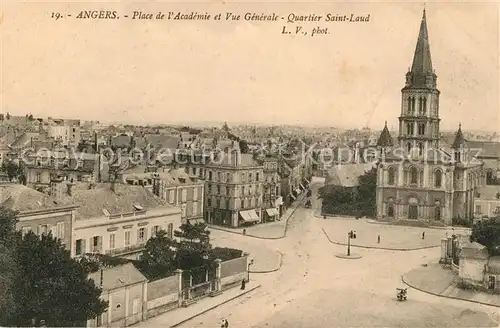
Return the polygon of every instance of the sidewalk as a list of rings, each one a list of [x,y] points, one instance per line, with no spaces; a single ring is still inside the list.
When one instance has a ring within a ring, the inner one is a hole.
[[[144,321],[133,326],[136,327],[151,327],[155,326],[176,327],[219,306],[229,302],[253,291],[261,286],[255,281],[251,281],[246,285],[246,289],[242,291],[239,286],[226,290],[222,294],[215,297],[207,297],[202,299],[196,303],[185,308],[181,307]]]
[[[484,293],[474,292],[470,290],[459,289],[454,283],[456,276],[450,269],[444,268],[441,264],[433,263],[425,267],[420,267],[412,270],[402,276],[403,282],[409,286],[420,291],[437,296],[460,300],[498,307],[500,307],[500,296],[498,295]]]
[[[262,223],[254,226],[242,228],[230,228],[212,225],[207,226],[211,229],[224,231],[237,234],[243,235],[243,229],[246,229],[246,233],[245,236],[250,237],[262,239],[281,239],[286,237],[286,232],[288,224],[288,220],[291,218],[298,207],[303,201],[306,197],[306,193],[304,191],[297,199],[283,214],[281,218],[277,221],[266,223]]]

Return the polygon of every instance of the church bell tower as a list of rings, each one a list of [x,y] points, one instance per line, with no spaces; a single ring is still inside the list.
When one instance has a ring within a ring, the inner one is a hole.
[[[431,56],[427,26],[425,9],[424,9],[418,37],[411,68],[406,74],[406,80],[405,87],[401,90],[402,94],[402,99],[401,114],[399,118],[399,146],[408,151],[408,153],[423,155],[428,149],[439,149],[439,98],[440,92],[437,88],[437,76],[433,70]]]

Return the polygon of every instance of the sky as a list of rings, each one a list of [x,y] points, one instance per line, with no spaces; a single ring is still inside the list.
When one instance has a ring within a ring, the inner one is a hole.
[[[351,3],[238,3],[230,2],[192,3],[135,3],[123,1],[119,3],[37,3],[11,4],[4,2],[3,14],[0,18],[1,52],[1,110],[16,115],[46,116],[144,123],[226,122],[230,123],[293,124],[326,126],[382,128],[386,120],[390,128],[397,126],[405,75],[411,64],[424,4],[415,2]],[[447,3],[427,2],[426,10],[433,66],[439,78],[441,129],[456,129],[461,122],[464,130],[500,131],[499,80],[499,7],[493,3]],[[284,19],[277,22],[132,20],[122,17],[134,11],[160,12],[238,13],[275,13]],[[371,15],[368,23],[321,22],[285,24],[290,13],[298,15],[317,14]],[[116,10],[121,17],[117,20],[82,20],[74,18],[81,10]],[[291,31],[299,24],[309,35],[282,35],[283,24]],[[314,27],[328,28],[329,35],[309,36]],[[52,11],[73,15],[59,20],[50,19]]]

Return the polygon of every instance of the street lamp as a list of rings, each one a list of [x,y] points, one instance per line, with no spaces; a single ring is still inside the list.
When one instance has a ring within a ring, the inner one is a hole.
[[[247,281],[250,282],[250,267],[253,265],[254,261],[252,258],[248,264],[247,271]]]
[[[348,241],[347,256],[350,256],[350,245],[351,247],[350,242],[351,238],[354,239],[356,239],[356,236],[355,231],[352,230],[348,232]]]

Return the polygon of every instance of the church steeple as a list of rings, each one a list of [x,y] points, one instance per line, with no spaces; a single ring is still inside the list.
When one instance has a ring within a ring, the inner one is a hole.
[[[377,146],[383,148],[392,147],[393,145],[393,140],[388,129],[387,125],[387,121],[386,120],[385,125],[381,133],[377,142]]]
[[[424,8],[421,22],[413,59],[413,62],[410,70],[407,74],[407,86],[415,87],[432,88],[436,88],[436,76],[433,69],[430,49],[428,29],[427,28],[426,12]]]
[[[439,97],[440,93],[437,87],[437,77],[433,69],[430,50],[426,13],[424,8],[421,21],[413,59],[412,66],[406,74],[406,82],[405,86],[402,90],[402,104],[398,139],[400,143],[410,153],[415,153],[411,150],[418,147],[418,154],[423,154],[426,149],[435,148],[439,148]]]

